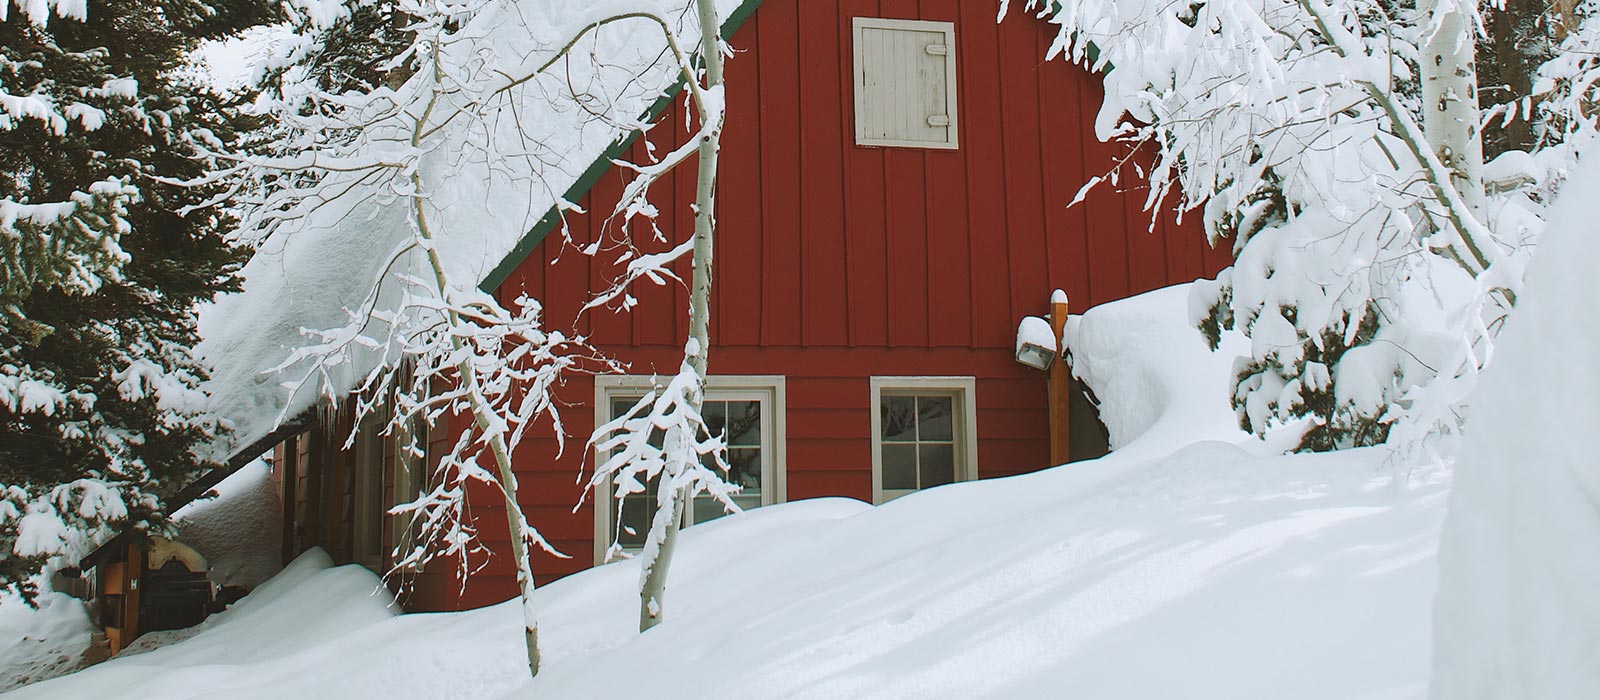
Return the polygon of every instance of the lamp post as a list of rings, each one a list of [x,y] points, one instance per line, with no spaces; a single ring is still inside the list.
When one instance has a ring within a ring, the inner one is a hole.
[[[1070,369],[1066,366],[1063,333],[1069,313],[1068,299],[1064,291],[1058,289],[1052,294],[1050,315],[1048,319],[1032,316],[1022,318],[1017,331],[1015,358],[1019,363],[1048,373],[1048,396],[1050,456],[1052,466],[1067,463],[1070,455],[1070,416],[1071,384]]]
[[[1071,383],[1070,370],[1065,361],[1065,351],[1063,333],[1069,313],[1069,302],[1066,293],[1058,288],[1052,295],[1050,321],[1053,336],[1061,346],[1059,352],[1055,353],[1048,369],[1049,375],[1048,395],[1051,465],[1066,464],[1070,458],[1070,413]]]

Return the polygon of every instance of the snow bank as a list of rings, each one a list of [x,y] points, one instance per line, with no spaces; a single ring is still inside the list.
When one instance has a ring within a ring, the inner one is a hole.
[[[190,503],[174,514],[177,541],[193,548],[206,558],[210,580],[220,586],[240,586],[251,590],[282,569],[279,557],[282,509],[278,493],[267,464],[257,459],[224,479],[213,489],[217,496]]]
[[[38,609],[30,608],[18,598],[0,591],[0,691],[70,672],[82,666],[84,653],[90,646],[94,628],[82,601],[58,592],[44,592],[37,601]]]
[[[1435,699],[1537,698],[1541,700],[1591,699],[1600,696],[1600,469],[1592,437],[1600,419],[1600,372],[1595,353],[1600,344],[1600,280],[1592,270],[1600,260],[1600,232],[1595,225],[1600,197],[1600,161],[1587,164],[1566,186],[1528,272],[1528,282],[1473,400],[1441,557],[1442,583],[1437,600]]]
[[[338,670],[353,648],[378,646],[395,641],[366,636],[374,627],[394,617],[392,600],[375,575],[357,566],[333,568],[325,552],[315,549],[294,561],[279,575],[228,610],[208,618],[190,639],[144,653],[125,654],[71,676],[25,687],[4,696],[8,699],[64,700],[69,698],[312,697],[317,693],[287,694],[262,685],[279,683],[278,677],[322,678]],[[228,690],[216,695],[217,689],[255,686],[256,695],[240,695]],[[323,695],[319,697],[392,698],[390,694]]]
[[[687,529],[675,562],[666,623],[647,634],[637,634],[637,563],[624,561],[575,575],[538,591],[546,669],[529,688],[524,675],[519,611],[514,602],[464,613],[388,616],[371,575],[355,567],[310,571],[299,562],[189,640],[26,689],[5,700],[119,697],[206,699],[295,698],[478,700],[505,698],[886,698],[1185,698],[1189,700],[1338,700],[1422,698],[1428,670],[1429,598],[1434,588],[1434,549],[1447,495],[1437,473],[1405,490],[1391,487],[1378,451],[1259,458],[1216,441],[1187,448],[1153,465],[1116,456],[1019,477],[941,487],[873,508],[845,499],[810,500],[756,510]]]
[[[1230,441],[1244,443],[1223,398],[1232,353],[1210,354],[1187,327],[1186,289],[1176,287],[1090,311],[1070,329],[1083,373],[1107,401],[1123,448],[1104,458],[1015,477],[951,485],[912,494],[875,508],[849,499],[816,499],[754,510],[685,529],[668,589],[666,622],[644,635],[637,633],[638,563],[618,562],[563,579],[537,591],[545,667],[531,685],[526,678],[518,602],[461,613],[392,616],[372,574],[356,567],[326,569],[326,557],[307,555],[189,639],[7,695],[6,700],[131,697],[205,699],[328,697],[344,700],[652,697],[690,700],[792,698],[957,699],[1060,697],[1211,700],[1413,700],[1426,696],[1437,540],[1448,496],[1444,471],[1419,472],[1398,488],[1380,449],[1321,455],[1255,456]]]
[[[1081,316],[1070,317],[1063,337],[1071,356],[1074,375],[1085,383],[1100,401],[1100,418],[1107,428],[1112,450],[1131,450],[1144,457],[1159,457],[1199,440],[1214,439],[1243,444],[1254,439],[1238,428],[1238,421],[1227,397],[1232,393],[1234,359],[1249,352],[1249,341],[1236,331],[1225,331],[1218,351],[1210,351],[1202,335],[1190,325],[1188,307],[1191,284],[1180,284],[1089,309]]]

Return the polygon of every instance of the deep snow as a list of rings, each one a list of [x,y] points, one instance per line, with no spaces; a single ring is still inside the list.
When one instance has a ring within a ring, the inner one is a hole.
[[[1283,699],[1421,698],[1426,684],[1435,545],[1446,488],[1437,475],[1396,491],[1376,451],[1305,457],[1255,458],[1230,445],[1204,442],[1147,467],[1110,459],[1015,478],[934,489],[873,508],[848,500],[815,500],[756,510],[687,530],[673,574],[666,624],[643,636],[635,633],[637,569],[632,562],[609,565],[559,581],[538,593],[547,666],[529,694],[512,694],[522,683],[520,616],[514,602],[461,614],[392,615],[373,575],[354,566],[318,570],[325,560],[310,554],[192,639],[24,689],[6,699],[130,697],[155,698],[624,698],[644,691],[661,698],[1034,698],[1038,697]]]
[[[31,608],[10,593],[0,592],[0,691],[42,679],[55,677],[84,666],[83,654],[90,645],[94,629],[87,612],[81,601],[58,592],[45,592],[37,600],[37,609]]]
[[[1528,281],[1472,403],[1441,556],[1442,574],[1436,617],[1437,640],[1433,697],[1460,700],[1523,698],[1543,700],[1590,700],[1600,696],[1600,459],[1592,439],[1600,420],[1600,371],[1595,350],[1600,347],[1600,279],[1592,268],[1600,259],[1600,236],[1593,212],[1600,193],[1600,163],[1587,163],[1566,186],[1528,271]]]
[[[546,666],[527,689],[516,603],[453,614],[395,615],[376,577],[357,567],[327,568],[326,556],[311,552],[191,639],[24,689],[5,698],[337,698],[363,699],[629,698],[1035,698],[1040,697],[1346,700],[1424,697],[1429,661],[1429,602],[1434,586],[1434,554],[1448,486],[1443,471],[1413,472],[1399,485],[1380,450],[1314,456],[1259,456],[1262,446],[1203,440],[1232,411],[1190,384],[1214,382],[1230,358],[1187,354],[1186,292],[1177,288],[1089,311],[1069,338],[1085,344],[1081,372],[1097,381],[1150,382],[1146,409],[1119,411],[1146,423],[1143,433],[1106,458],[1023,476],[941,487],[873,507],[846,499],[821,499],[759,509],[686,529],[667,596],[667,622],[644,636],[636,632],[638,565],[622,561],[561,580],[537,592]],[[1191,372],[1164,372],[1149,365],[1163,359],[1196,362]],[[1098,368],[1089,357],[1117,359]]]
[[[252,590],[282,569],[279,551],[282,510],[277,485],[271,477],[270,466],[257,459],[220,481],[206,497],[187,504],[173,515],[176,541],[191,547],[205,557],[210,581],[219,586],[237,586]]]

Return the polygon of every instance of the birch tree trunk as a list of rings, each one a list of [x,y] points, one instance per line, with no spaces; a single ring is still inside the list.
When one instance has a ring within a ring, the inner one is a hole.
[[[1440,161],[1449,169],[1451,182],[1478,222],[1485,223],[1485,195],[1482,181],[1483,153],[1479,124],[1480,117],[1475,60],[1476,29],[1473,17],[1476,13],[1476,0],[1433,0],[1432,5],[1437,29],[1425,40],[1420,68],[1423,102],[1423,133]]]
[[[476,372],[469,358],[463,357],[457,365],[458,381],[469,390],[469,403],[475,426],[488,438],[488,446],[494,460],[500,487],[504,495],[512,561],[516,567],[524,626],[524,640],[530,677],[537,677],[541,662],[536,612],[532,601],[535,585],[526,545],[530,540],[528,523],[516,499],[517,483],[505,434],[505,424],[479,390]],[[426,213],[425,201],[421,194],[426,191],[421,174],[414,169],[410,178],[415,193],[411,200],[418,241],[431,269],[439,298],[448,300],[451,290],[444,265],[438,253],[438,242]],[[421,147],[423,132],[440,98],[442,78],[438,41],[432,44],[434,71],[434,91],[420,119],[415,122],[410,143],[413,148]],[[454,327],[462,322],[456,311],[451,309],[447,321]],[[455,335],[452,343],[458,353],[463,341]]]
[[[469,404],[475,426],[488,438],[488,447],[495,464],[496,474],[504,496],[512,560],[516,567],[524,626],[524,640],[530,677],[537,676],[541,661],[538,637],[537,613],[531,601],[536,588],[528,555],[529,525],[516,499],[517,482],[503,428],[504,423],[478,390],[477,375],[469,359],[464,359],[457,365],[458,379],[469,391]],[[437,252],[436,240],[428,223],[422,198],[413,197],[413,212],[423,246],[441,298],[447,298],[450,288],[443,264]],[[423,191],[421,176],[414,172],[411,179],[418,192]],[[453,325],[462,322],[452,310],[449,321]],[[454,342],[457,349],[462,345],[458,337]]]
[[[690,288],[690,329],[685,362],[697,375],[701,389],[692,395],[691,404],[696,415],[700,412],[708,366],[709,342],[709,309],[713,280],[713,243],[715,231],[715,202],[721,127],[704,131],[698,146],[697,165],[698,169],[692,273]],[[641,589],[640,632],[648,631],[662,621],[667,577],[689,495],[681,492],[673,494],[671,517],[655,558],[646,562]],[[723,75],[722,37],[714,0],[697,0],[701,39],[701,55],[704,61],[706,89],[720,100]],[[702,103],[698,109],[701,120],[722,119],[722,108],[720,104],[714,110]]]

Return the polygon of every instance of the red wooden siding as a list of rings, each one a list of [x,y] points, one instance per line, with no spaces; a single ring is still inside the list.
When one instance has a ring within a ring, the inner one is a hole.
[[[870,375],[975,375],[980,476],[1002,476],[1045,467],[1048,455],[1044,378],[1011,359],[1015,325],[1022,315],[1046,313],[1052,289],[1067,289],[1075,310],[1209,274],[1228,264],[1228,251],[1210,249],[1193,223],[1178,225],[1164,216],[1153,225],[1142,207],[1147,192],[1125,179],[1118,188],[1103,184],[1079,207],[1066,208],[1081,186],[1124,155],[1124,146],[1096,142],[1091,125],[1102,100],[1098,79],[1064,62],[1043,60],[1053,28],[1018,11],[996,26],[994,3],[950,0],[767,0],[731,42],[736,51],[728,66],[729,113],[722,162],[711,373],[786,375],[787,499],[832,496],[871,499]],[[952,151],[865,148],[854,146],[851,19],[854,15],[955,22],[961,147]],[[626,315],[600,310],[578,319],[579,306],[610,279],[605,263],[583,257],[554,234],[499,288],[504,301],[525,293],[544,302],[551,326],[576,329],[641,373],[675,371],[687,323],[687,298],[680,286],[637,288],[638,307]],[[567,451],[559,459],[548,431],[534,431],[516,455],[521,501],[531,520],[570,560],[537,553],[533,563],[541,583],[591,565],[594,514],[576,482],[586,463],[582,448],[593,423],[593,379],[576,376],[563,390]],[[510,565],[492,558],[463,594],[448,569],[415,577],[411,608],[436,609],[493,603],[516,593]],[[691,165],[652,191],[662,228],[673,242],[688,236],[695,175]],[[624,183],[624,175],[613,170],[581,204],[596,214],[570,217],[571,236],[582,243],[613,234],[604,221]],[[482,538],[496,552],[506,551],[503,509],[492,493],[473,496]],[[685,132],[681,104],[651,133],[661,150]],[[629,157],[646,158],[640,146]]]

